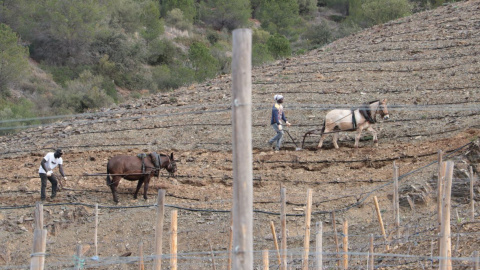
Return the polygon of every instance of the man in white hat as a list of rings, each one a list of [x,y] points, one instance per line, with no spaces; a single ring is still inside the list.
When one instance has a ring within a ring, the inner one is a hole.
[[[274,96],[275,103],[273,106],[272,110],[271,125],[275,131],[276,135],[268,141],[269,145],[274,147],[276,153],[277,152],[278,152],[281,146],[282,140],[284,134],[281,120],[283,120],[286,125],[289,126],[291,125],[287,120],[284,113],[282,104],[283,102],[284,97],[282,95],[278,94]]]

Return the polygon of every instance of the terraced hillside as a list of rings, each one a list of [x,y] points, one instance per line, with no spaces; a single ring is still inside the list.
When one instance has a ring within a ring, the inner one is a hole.
[[[273,221],[279,228],[279,187],[285,186],[287,194],[289,265],[300,268],[304,232],[302,211],[307,189],[313,189],[313,222],[324,222],[324,246],[326,253],[335,251],[331,214],[335,210],[337,228],[348,219],[352,269],[365,267],[366,256],[353,253],[368,252],[368,236],[374,233],[376,252],[383,253],[375,264],[383,269],[416,269],[438,264],[436,241],[436,207],[435,196],[438,150],[445,151],[445,159],[454,159],[456,166],[454,186],[456,215],[452,214],[454,257],[467,258],[480,246],[478,212],[475,220],[469,219],[467,170],[471,167],[478,172],[478,138],[480,131],[480,0],[455,3],[372,28],[332,43],[319,50],[254,69],[252,73],[254,189],[255,226],[254,245],[257,266],[261,265],[261,249],[275,249],[268,222]],[[232,189],[231,75],[224,75],[203,84],[188,86],[171,93],[160,94],[116,107],[64,119],[54,124],[31,128],[17,134],[0,138],[1,163],[4,171],[0,181],[0,267],[29,265],[33,227],[33,206],[39,198],[40,181],[36,171],[45,152],[61,146],[65,151],[65,169],[70,178],[54,202],[47,202],[45,222],[49,231],[46,261],[49,269],[63,269],[71,265],[76,243],[80,241],[85,245],[93,245],[93,204],[100,204],[99,243],[100,261],[86,260],[84,265],[101,269],[137,269],[138,243],[143,240],[145,254],[151,255],[154,249],[154,205],[158,188],[167,189],[167,217],[164,231],[168,232],[170,209],[179,208],[179,252],[183,253],[179,269],[212,268],[211,245],[218,269],[226,269]],[[353,133],[340,133],[340,149],[334,149],[329,138],[321,151],[315,148],[319,137],[307,137],[302,151],[295,151],[296,145],[286,136],[284,149],[276,155],[265,142],[274,135],[269,123],[273,96],[279,93],[285,96],[285,111],[292,125],[289,129],[296,143],[301,144],[303,133],[321,128],[326,112],[333,108],[353,108],[370,101],[387,98],[390,120],[378,122],[379,146],[375,147],[366,133],[358,149],[353,148]],[[105,173],[108,159],[117,154],[135,154],[152,152],[173,153],[178,163],[178,176],[167,179],[165,173],[151,183],[148,201],[131,199],[136,184],[123,180],[120,184],[120,205],[114,204],[104,176],[88,176],[84,174]],[[391,208],[393,162],[399,167],[401,198],[401,229],[394,228]],[[377,196],[384,215],[388,238],[386,243],[380,235],[372,198]],[[335,257],[329,253],[323,257],[327,266],[335,267]],[[454,269],[467,268],[469,261],[459,258]],[[88,259],[95,254],[91,247],[85,254]],[[407,195],[415,201],[413,209],[407,202]],[[480,193],[478,181],[475,185],[477,201]],[[164,251],[169,252],[169,242],[164,240]],[[129,257],[118,257],[132,251]],[[276,265],[273,252],[271,265]],[[386,244],[392,248],[386,252]]]

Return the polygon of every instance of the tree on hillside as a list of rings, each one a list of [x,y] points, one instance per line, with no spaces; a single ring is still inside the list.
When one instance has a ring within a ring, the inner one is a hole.
[[[258,9],[258,18],[261,22],[262,28],[268,31],[273,34],[278,33],[286,36],[294,40],[297,38],[298,34],[297,28],[302,24],[301,18],[299,15],[299,8],[298,4],[296,0],[263,0]]]
[[[219,69],[219,65],[217,59],[213,57],[206,45],[200,42],[195,42],[190,46],[189,53],[189,59],[195,72],[195,77],[196,81],[200,82],[208,78],[214,77],[217,73]]]
[[[249,0],[237,0],[233,1],[229,0],[212,0],[210,1],[205,1],[200,4],[199,13],[199,19],[216,30],[220,30],[224,28],[231,30],[238,28],[247,26],[251,13],[250,2]]]
[[[369,27],[377,24],[381,24],[399,18],[410,15],[412,10],[412,6],[408,0],[349,0],[349,16],[348,20],[354,22],[362,27]]]
[[[299,14],[302,15],[311,15],[316,11],[317,7],[317,0],[297,0],[299,8]]]
[[[196,13],[195,0],[160,0],[161,12],[161,16],[165,18],[168,12],[174,9],[178,9],[182,11],[183,16],[188,22],[193,23]]]
[[[160,18],[160,12],[157,5],[153,2],[149,1],[145,6],[142,13],[141,17],[144,27],[141,32],[143,38],[149,42],[159,37],[164,31],[164,27],[163,22]]]
[[[2,94],[6,93],[6,88],[8,84],[14,83],[19,81],[28,69],[28,50],[20,45],[18,43],[18,38],[16,34],[7,25],[2,23],[0,26],[0,93]]]
[[[38,60],[44,60],[62,65],[70,63],[76,64],[81,63],[86,63],[90,61],[88,50],[91,43],[94,39],[96,31],[102,26],[104,16],[102,6],[95,0],[85,0],[81,1],[71,0],[44,0],[42,3],[37,5],[37,9],[34,17],[36,21],[35,38],[31,41],[32,57]]]

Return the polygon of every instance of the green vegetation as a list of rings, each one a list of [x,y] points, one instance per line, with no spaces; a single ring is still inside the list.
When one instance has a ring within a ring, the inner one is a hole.
[[[252,65],[260,65],[323,46],[328,43],[372,25],[386,22],[420,10],[442,5],[445,0],[181,0],[85,0],[81,1],[63,0],[0,0],[0,116],[2,120],[28,118],[36,111],[38,116],[44,116],[85,112],[120,102],[127,98],[138,97],[146,90],[151,93],[173,90],[178,87],[207,80],[218,75],[231,73],[231,31],[237,28],[247,27],[253,29]],[[328,19],[318,16],[319,12],[329,13]],[[24,94],[22,98],[18,98],[18,93]],[[8,121],[0,122],[4,127]],[[33,60],[29,65],[28,57]]]

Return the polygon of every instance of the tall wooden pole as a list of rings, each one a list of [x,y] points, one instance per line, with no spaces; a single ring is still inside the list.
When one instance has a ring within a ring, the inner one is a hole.
[[[165,190],[159,189],[158,193],[157,204],[157,215],[155,235],[155,249],[154,266],[154,270],[161,270],[162,256],[163,233],[164,213]]]
[[[443,192],[442,188],[443,186],[443,179],[444,175],[443,164],[443,155],[442,150],[438,150],[438,169],[437,190],[437,218],[439,226],[439,228],[442,221],[442,212]]]
[[[46,245],[47,231],[45,228],[44,230],[43,204],[37,201],[35,211],[35,221],[33,245],[30,268],[32,270],[43,270],[44,268]]]
[[[453,170],[454,164],[451,160],[446,163],[446,171],[445,175],[446,181],[444,193],[444,197],[445,197],[442,210],[441,236],[440,255],[440,270],[452,270],[451,253],[451,240],[450,225],[450,221],[451,213],[450,215],[451,201],[451,191],[453,174]]]
[[[270,222],[270,226],[272,234],[272,235],[274,242],[276,253],[277,251],[278,264],[281,265],[281,258],[278,244],[277,237],[275,229],[275,226],[273,221]]]
[[[469,169],[470,175],[470,196],[471,200],[470,201],[470,205],[471,221],[473,222],[475,219],[475,209],[474,190],[474,178],[473,169],[471,165]]]
[[[230,236],[229,239],[228,256],[227,270],[231,270],[232,266],[232,256],[233,238],[233,214],[231,210],[230,215],[230,228],[229,232]]]
[[[393,163],[393,167],[394,191],[394,212],[395,214],[394,219],[394,223],[396,227],[397,232],[397,234],[399,229],[400,223],[399,202],[399,194],[398,175],[398,168],[395,163],[394,161]]]
[[[139,270],[144,270],[144,264],[143,247],[143,242],[140,242],[139,247]]]
[[[316,227],[317,227],[316,240],[316,269],[318,270],[322,270],[323,268],[323,223],[321,222],[317,222]]]
[[[249,29],[235,29],[233,33],[232,81],[232,88],[233,148],[233,174],[234,178],[233,189],[233,227],[234,235],[233,247],[234,252],[232,265],[234,270],[240,269],[244,270],[253,269],[253,191],[252,144],[251,137],[252,121],[251,102],[252,98],[251,65],[252,37],[252,31]]]
[[[286,188],[282,186],[281,191],[281,213],[280,217],[281,225],[281,237],[282,235],[281,244],[281,256],[282,262],[280,268],[282,270],[287,270],[287,243],[286,222]]]
[[[305,213],[305,233],[304,244],[303,265],[303,270],[308,270],[309,249],[310,241],[310,236],[311,218],[312,198],[312,189],[309,188],[307,191],[307,199]]]
[[[348,269],[348,220],[344,220],[343,229],[343,249],[344,253],[343,258],[343,269]]]
[[[79,244],[77,244],[76,253],[76,258],[74,268],[74,270],[78,270],[83,269],[83,260],[81,259],[82,255],[82,246],[79,242]]]
[[[374,239],[373,234],[370,234],[370,244],[369,255],[368,270],[374,270]]]
[[[96,203],[95,206],[95,231],[94,242],[95,254],[95,258],[98,259],[98,203]]]
[[[376,211],[377,215],[377,216],[381,230],[382,235],[384,240],[386,244],[386,249],[389,250],[389,246],[387,242],[387,239],[385,230],[384,226],[383,221],[380,210],[377,197],[375,196],[373,197]]]
[[[171,255],[170,264],[170,269],[173,270],[177,270],[177,224],[178,210],[172,210],[171,213],[171,242],[170,247],[171,245],[171,252],[170,250]]]
[[[332,221],[333,230],[335,243],[336,251],[336,257],[337,259],[335,265],[338,265],[340,259],[339,250],[339,245],[338,234],[337,230],[336,225],[335,211],[332,211],[331,215]]]

